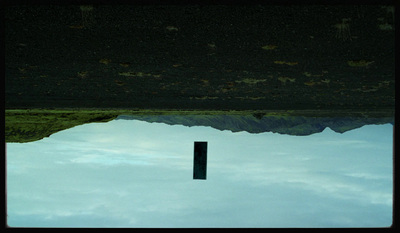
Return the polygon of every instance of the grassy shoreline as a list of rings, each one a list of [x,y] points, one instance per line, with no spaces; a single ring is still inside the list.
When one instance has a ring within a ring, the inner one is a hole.
[[[328,117],[354,116],[355,117],[387,117],[394,116],[395,110],[394,108],[371,109],[336,109],[328,110],[324,109],[320,110],[310,109],[303,109],[299,110],[295,109],[291,110],[282,110],[278,109],[264,110],[221,110],[187,109],[183,110],[177,109],[131,109],[109,108],[61,108],[55,109],[34,108],[30,109],[5,109],[5,115],[20,114],[48,114],[69,113],[96,114],[106,114],[121,115],[125,114],[146,115],[150,114],[157,115],[223,115],[221,114],[244,115],[263,114],[266,116],[277,116],[275,115],[293,116]]]

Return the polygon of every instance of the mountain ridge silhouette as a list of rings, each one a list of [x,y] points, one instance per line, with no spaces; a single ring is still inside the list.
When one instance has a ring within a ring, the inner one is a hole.
[[[116,118],[116,120],[139,120],[154,123],[164,123],[170,125],[182,125],[190,127],[197,126],[209,126],[215,129],[222,130],[229,130],[233,132],[238,132],[245,131],[251,133],[258,133],[269,132],[300,136],[305,136],[321,132],[328,127],[335,132],[339,133],[343,133],[350,130],[359,128],[365,125],[378,124],[394,123],[394,119],[390,117],[380,118],[368,118],[346,117],[311,117],[289,116],[265,116],[261,118],[249,115],[248,116],[232,115],[152,115],[148,115],[144,116],[140,115],[121,115]]]

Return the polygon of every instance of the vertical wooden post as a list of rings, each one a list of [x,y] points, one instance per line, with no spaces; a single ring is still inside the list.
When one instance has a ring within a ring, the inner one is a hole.
[[[206,179],[207,163],[207,142],[194,142],[194,162],[193,175],[193,179]]]

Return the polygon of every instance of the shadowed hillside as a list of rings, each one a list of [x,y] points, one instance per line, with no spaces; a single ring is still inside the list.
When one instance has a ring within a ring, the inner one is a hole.
[[[321,132],[327,127],[338,133],[343,133],[347,131],[371,124],[384,124],[389,123],[393,124],[394,119],[390,117],[382,118],[374,118],[338,117],[331,118],[327,117],[312,117],[290,116],[270,116],[259,119],[253,116],[213,115],[198,115],[176,116],[171,115],[163,116],[132,116],[125,115],[117,117],[117,120],[140,120],[148,122],[157,122],[171,125],[198,126],[210,126],[219,130],[228,130],[235,132],[245,131],[251,133],[258,133],[269,132],[300,136],[308,135]]]

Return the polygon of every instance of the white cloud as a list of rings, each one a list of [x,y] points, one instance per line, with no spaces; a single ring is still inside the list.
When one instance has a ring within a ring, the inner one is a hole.
[[[378,135],[380,141],[370,140],[369,145],[379,144],[380,151],[351,146],[365,142],[364,132],[371,133],[370,129],[364,127],[353,133],[352,142],[338,147],[335,142],[348,136],[329,132],[303,137],[296,137],[269,133],[263,134],[233,133],[215,130],[208,127],[188,127],[120,120],[102,124],[90,124],[64,131],[38,142],[23,144],[8,144],[7,165],[8,171],[7,182],[9,224],[25,226],[31,224],[46,226],[52,225],[101,226],[149,227],[254,226],[272,227],[331,226],[382,226],[390,224],[392,200],[391,153],[390,128]],[[193,158],[193,143],[196,139],[208,141],[208,161],[207,180],[192,180]]]

